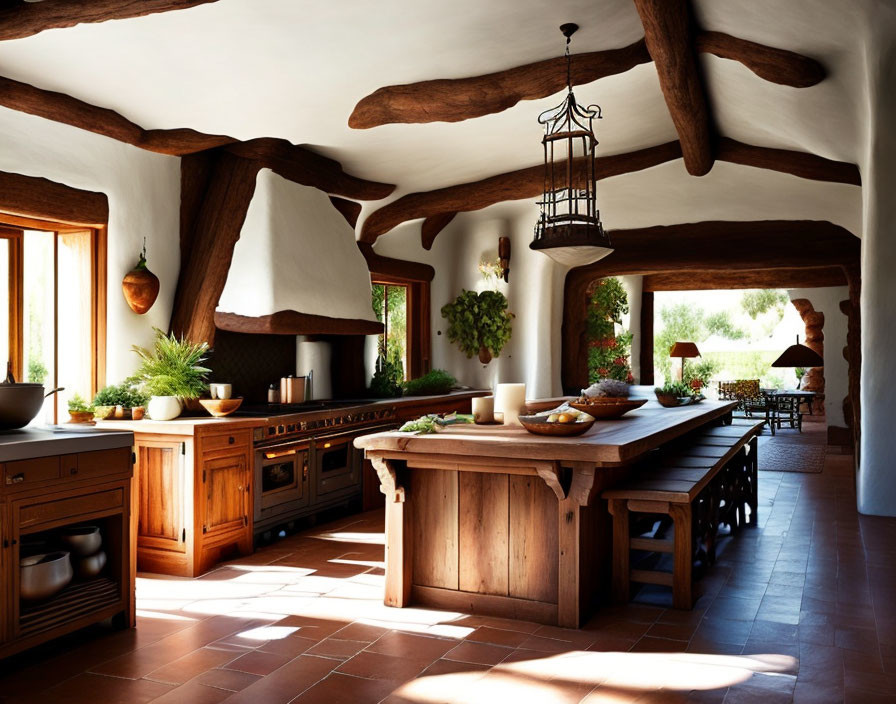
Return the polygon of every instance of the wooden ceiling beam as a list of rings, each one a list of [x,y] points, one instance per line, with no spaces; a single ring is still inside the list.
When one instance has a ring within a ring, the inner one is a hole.
[[[85,23],[97,23],[112,20],[133,18],[163,12],[179,10],[218,1],[216,0],[91,0],[87,2],[73,2],[69,0],[44,0],[40,2],[18,3],[5,0],[0,6],[0,41],[18,39],[32,36],[49,29],[66,28]]]
[[[499,202],[537,197],[542,193],[544,169],[542,164],[472,182],[429,191],[407,194],[375,211],[363,223],[360,240],[370,243],[403,222],[423,218],[431,218],[430,224],[426,225],[427,237],[435,238],[433,231],[441,218],[451,213],[464,212],[481,209]],[[727,138],[716,140],[718,159],[728,162],[787,173],[807,179],[856,185],[861,184],[858,167],[854,164],[830,160],[807,153],[749,145]],[[597,177],[601,179],[637,171],[682,157],[679,142],[672,142],[629,153],[596,158]]]
[[[359,101],[348,120],[349,126],[355,129],[366,129],[386,124],[407,123],[455,122],[504,111],[521,101],[543,98],[559,92],[566,87],[566,61],[563,56],[498,72],[462,79],[438,79],[408,84],[383,87]],[[604,77],[625,72],[636,66],[650,61],[644,42],[640,40],[624,48],[572,55],[571,76],[573,85],[583,85]]]
[[[713,165],[712,142],[713,129],[707,100],[694,47],[694,31],[687,0],[633,0],[645,31],[645,42],[658,74],[660,85],[674,125],[678,134],[686,170],[693,176],[702,176],[709,172]]]
[[[358,241],[358,247],[367,262],[369,271],[374,275],[392,277],[402,280],[418,282],[429,282],[433,280],[436,271],[432,266],[421,263],[382,256],[374,251],[371,244]]]
[[[350,175],[345,172],[339,162],[315,153],[305,147],[294,145],[284,139],[272,138],[260,138],[242,142],[237,142],[226,147],[228,151],[243,158],[253,159],[283,177],[300,184],[315,187],[327,193],[358,200],[378,200],[386,197],[394,191],[396,185],[371,181]]]
[[[96,227],[105,227],[108,223],[109,206],[106,194],[78,189],[43,178],[0,171],[0,211],[8,214],[37,219],[47,219],[77,226]]]
[[[715,143],[715,157],[719,160],[738,164],[788,173],[805,179],[840,183],[861,186],[861,177],[857,165],[845,162],[831,160],[808,153],[790,150],[762,147],[747,144],[725,137],[719,137]]]
[[[358,218],[362,210],[362,205],[354,201],[345,199],[335,196],[330,196],[330,200],[333,205],[343,216],[353,229],[356,227]]]
[[[758,76],[769,82],[799,88],[809,87],[818,84],[826,77],[825,68],[816,60],[791,51],[771,47],[735,37],[721,32],[701,31],[696,34],[695,47],[698,52],[711,54],[721,58],[738,61]]]
[[[681,272],[671,271],[643,276],[642,287],[644,292],[671,291],[760,289],[773,288],[812,288],[834,286],[846,286],[848,282],[843,269],[837,265],[825,267],[799,267],[768,269],[755,269],[738,271],[724,270],[710,270]]]
[[[451,211],[427,217],[424,221],[421,228],[421,241],[422,245],[425,250],[431,250],[436,237],[457,215],[457,211]]]
[[[499,202],[536,197],[542,193],[544,182],[544,165],[538,165],[486,178],[482,180],[429,191],[407,194],[372,213],[363,223],[360,240],[371,244],[380,236],[405,221],[439,215],[448,212],[464,212],[481,209]],[[644,169],[682,157],[678,142],[671,142],[629,153],[596,158],[596,176],[600,179]]]

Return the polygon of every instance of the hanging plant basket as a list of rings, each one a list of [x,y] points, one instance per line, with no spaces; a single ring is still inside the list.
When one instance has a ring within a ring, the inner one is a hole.
[[[484,291],[480,293],[473,291],[462,290],[461,294],[453,301],[442,307],[441,314],[449,323],[447,334],[449,341],[456,343],[468,358],[478,357],[483,364],[488,364],[493,358],[498,356],[511,337],[513,314],[507,311],[508,301],[502,293],[495,291]]]
[[[159,279],[146,267],[146,250],[144,241],[144,247],[136,267],[127,273],[122,282],[122,286],[124,297],[129,307],[136,313],[142,315],[149,311],[157,298],[160,288]]]

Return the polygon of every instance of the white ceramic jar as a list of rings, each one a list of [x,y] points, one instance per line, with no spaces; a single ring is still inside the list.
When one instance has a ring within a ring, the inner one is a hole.
[[[152,420],[161,421],[170,420],[179,416],[182,411],[182,406],[179,398],[175,396],[152,396],[147,406],[147,412]]]

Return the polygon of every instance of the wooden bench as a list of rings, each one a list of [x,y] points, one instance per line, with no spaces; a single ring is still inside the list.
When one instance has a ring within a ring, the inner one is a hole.
[[[674,608],[689,609],[693,606],[692,588],[694,555],[701,554],[710,565],[715,560],[715,535],[720,524],[728,525],[733,533],[757,520],[757,437],[765,423],[759,422],[701,429],[678,442],[642,467],[633,479],[603,492],[613,518],[613,596],[617,602],[629,601],[631,582],[672,586]],[[667,517],[673,522],[673,537],[669,540],[660,529],[652,537],[631,536],[632,519],[643,515]],[[666,553],[673,555],[673,571],[631,569],[630,558],[631,550]]]

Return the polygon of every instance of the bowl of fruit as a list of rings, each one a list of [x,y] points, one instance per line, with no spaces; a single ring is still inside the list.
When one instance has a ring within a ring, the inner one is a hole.
[[[595,419],[590,415],[572,408],[563,408],[554,412],[525,416],[519,416],[519,421],[528,432],[538,435],[555,436],[575,436],[584,434],[593,426]]]

